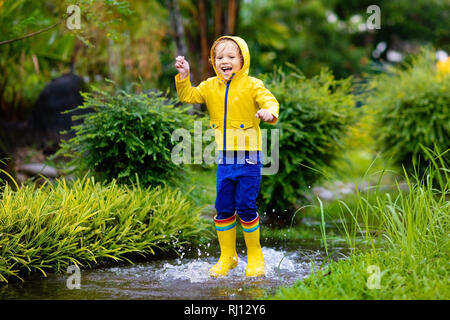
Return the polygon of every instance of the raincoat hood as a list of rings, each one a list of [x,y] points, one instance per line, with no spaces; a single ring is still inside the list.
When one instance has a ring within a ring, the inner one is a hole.
[[[237,43],[239,47],[243,57],[243,64],[242,69],[230,76],[234,78],[243,75],[248,75],[249,71],[250,63],[250,56],[249,49],[245,40],[239,37],[235,36],[222,36],[215,41],[211,48],[210,53],[210,58],[215,72],[218,78],[222,80],[222,81],[226,81],[226,79],[223,79],[219,72],[216,70],[214,57],[213,53],[215,47],[220,40],[225,39],[230,39]]]

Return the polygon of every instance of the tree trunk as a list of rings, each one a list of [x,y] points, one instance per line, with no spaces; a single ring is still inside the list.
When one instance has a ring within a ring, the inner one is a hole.
[[[200,34],[201,56],[201,75],[202,79],[206,79],[210,76],[209,59],[209,52],[207,35],[208,33],[208,28],[206,8],[205,1],[203,0],[198,0],[199,20]]]
[[[227,24],[227,29],[226,31],[227,35],[234,35],[235,31],[237,12],[237,7],[238,5],[237,0],[228,0],[228,10],[227,17],[228,15]]]
[[[187,57],[187,48],[185,42],[184,28],[182,22],[178,4],[178,0],[166,0],[166,5],[168,9],[169,13],[170,23],[172,25],[174,33],[173,34],[177,50],[177,55],[183,56]]]
[[[215,39],[214,40],[218,38],[223,35],[224,31],[223,30],[223,22],[222,24],[223,14],[222,1],[220,0],[215,2],[214,15],[214,35]]]
[[[177,51],[176,56],[184,56],[188,61],[188,52],[185,40],[185,34],[178,3],[178,0],[166,0],[166,5],[169,12],[169,17],[170,21],[173,31],[173,37],[176,45]],[[194,104],[192,109],[188,110],[189,114],[195,114],[201,112],[201,105],[197,104]],[[190,77],[191,83],[195,83],[195,78],[194,74],[191,69],[190,73]]]

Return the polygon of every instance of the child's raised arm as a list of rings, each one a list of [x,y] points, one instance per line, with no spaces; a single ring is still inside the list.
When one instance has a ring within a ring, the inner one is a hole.
[[[188,63],[183,56],[177,56],[175,66],[179,73],[175,77],[175,82],[178,95],[180,101],[187,103],[205,103],[204,95],[202,87],[205,83],[203,82],[197,87],[191,86],[189,75],[190,68]]]
[[[182,80],[186,78],[189,74],[190,69],[189,67],[189,63],[185,60],[184,56],[177,56],[176,59],[175,67],[178,71],[180,74],[180,80]]]

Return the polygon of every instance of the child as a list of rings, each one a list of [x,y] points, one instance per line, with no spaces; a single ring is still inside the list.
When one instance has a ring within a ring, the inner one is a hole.
[[[211,60],[216,76],[203,81],[196,87],[192,87],[189,78],[189,64],[183,57],[177,56],[175,66],[179,72],[175,78],[177,92],[180,100],[187,103],[205,103],[210,116],[210,125],[215,131],[215,139],[219,153],[217,172],[215,209],[217,213],[214,219],[221,251],[219,261],[210,270],[210,275],[215,277],[224,275],[237,266],[238,258],[236,251],[236,211],[239,216],[243,229],[247,252],[247,261],[246,276],[263,276],[265,272],[264,267],[264,259],[260,244],[259,216],[257,212],[256,200],[260,187],[262,164],[262,141],[259,126],[260,119],[275,125],[278,118],[279,105],[276,99],[264,86],[261,80],[249,76],[250,56],[248,46],[243,39],[233,36],[223,36],[216,40],[210,51]]]

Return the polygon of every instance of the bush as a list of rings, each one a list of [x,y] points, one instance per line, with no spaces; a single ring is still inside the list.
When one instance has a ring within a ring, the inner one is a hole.
[[[356,118],[355,100],[351,92],[351,83],[350,78],[336,81],[330,71],[323,71],[317,76],[308,80],[297,72],[286,73],[278,68],[271,77],[265,77],[265,85],[275,96],[280,104],[280,118],[275,128],[280,129],[279,150],[279,172],[274,175],[263,176],[261,184],[260,201],[260,208],[269,215],[286,220],[291,215],[283,213],[292,211],[298,199],[323,176],[323,172],[329,168],[332,161],[342,149],[345,137],[350,125],[354,123]],[[264,128],[270,129],[274,126],[263,125]]]
[[[76,132],[76,136],[68,141],[63,141],[56,156],[64,155],[70,159],[68,165],[75,167],[76,172],[82,175],[88,170],[101,181],[116,179],[123,184],[138,181],[144,185],[161,185],[171,181],[182,168],[171,160],[171,152],[176,143],[172,141],[172,132],[179,128],[193,128],[192,119],[187,113],[185,107],[175,105],[175,100],[167,99],[163,94],[156,92],[132,94],[120,90],[115,96],[94,88],[94,93],[83,93],[85,100],[84,104],[76,109],[92,109],[94,112],[72,118],[84,120],[82,124],[73,127]]]
[[[38,272],[45,275],[48,271],[65,272],[67,267],[72,264],[88,267],[114,261],[130,261],[140,256],[145,257],[151,256],[161,251],[174,252],[196,243],[205,235],[207,228],[200,217],[200,209],[180,191],[164,187],[142,188],[136,185],[130,186],[120,186],[114,180],[110,183],[99,183],[93,178],[82,178],[69,183],[64,180],[57,180],[55,185],[45,185],[37,188],[33,185],[26,185],[15,192],[7,185],[0,197],[1,205],[0,212],[0,283],[12,278],[17,278]]]
[[[403,165],[409,174],[414,172],[413,168],[415,162],[420,176],[431,163],[426,151],[427,148],[438,152],[450,149],[450,75],[437,76],[433,52],[424,50],[421,54],[413,58],[411,63],[402,67],[392,68],[389,73],[377,76],[368,84],[367,103],[368,107],[374,109],[376,113],[376,122],[373,133],[377,149],[381,151],[397,165]],[[442,156],[444,162],[449,163],[450,153]]]

